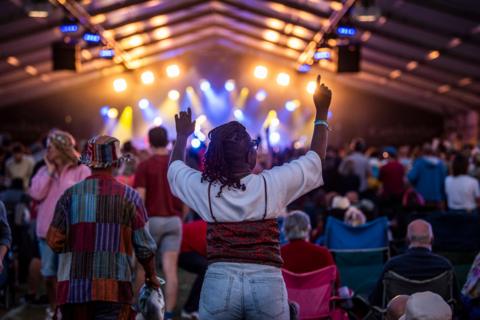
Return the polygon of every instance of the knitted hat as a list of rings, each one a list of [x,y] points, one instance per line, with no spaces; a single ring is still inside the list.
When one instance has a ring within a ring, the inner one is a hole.
[[[411,295],[407,301],[405,314],[399,320],[452,320],[452,311],[449,305],[444,301],[442,297],[435,293],[428,291],[422,292]]]
[[[76,150],[75,147],[76,142],[72,135],[67,132],[55,129],[56,130],[51,131],[49,135],[48,134],[47,144],[53,145],[58,151],[62,153],[74,163],[78,163],[80,155]]]
[[[113,137],[107,136],[95,136],[88,141],[81,156],[80,161],[83,164],[92,168],[106,168],[117,165],[121,162],[126,160],[126,157],[121,154],[120,148],[120,144],[119,140]]]

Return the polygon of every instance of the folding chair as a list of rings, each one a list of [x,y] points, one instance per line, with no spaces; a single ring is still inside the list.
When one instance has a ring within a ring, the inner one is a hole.
[[[388,271],[384,276],[383,282],[384,286],[383,297],[383,308],[385,308],[390,300],[396,296],[401,294],[410,295],[419,292],[430,291],[438,294],[447,302],[452,305],[454,304],[453,293],[453,275],[452,271],[447,271],[435,277],[424,280],[413,280],[402,276],[392,271]]]
[[[286,286],[289,300],[298,304],[300,308],[300,320],[309,320],[329,318],[336,319],[343,319],[341,311],[332,307],[331,299],[335,291],[335,282],[337,274],[337,268],[334,266],[330,266],[308,273],[298,274],[282,269],[283,276]]]
[[[325,243],[327,248],[332,252],[339,270],[342,284],[347,286],[354,290],[357,294],[367,296],[371,291],[382,272],[384,263],[388,258],[388,221],[386,217],[379,218],[360,226],[354,227],[350,226],[335,218],[329,217],[327,223],[325,234]]]

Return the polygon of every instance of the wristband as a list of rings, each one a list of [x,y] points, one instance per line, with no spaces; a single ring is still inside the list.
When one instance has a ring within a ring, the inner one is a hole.
[[[325,120],[316,120],[314,123],[315,126],[320,125],[320,126],[324,126],[327,130],[330,130],[328,122]]]

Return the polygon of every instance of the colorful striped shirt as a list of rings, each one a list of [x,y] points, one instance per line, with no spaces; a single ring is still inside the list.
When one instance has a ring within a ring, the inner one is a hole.
[[[84,303],[92,301],[108,301],[122,303],[131,303],[132,296],[133,254],[141,261],[153,261],[156,244],[146,228],[147,214],[142,200],[137,192],[130,187],[122,184],[109,175],[92,175],[85,180],[68,189],[62,196],[57,203],[53,220],[48,232],[47,241],[51,248],[59,254],[59,262],[57,292],[57,301],[59,305],[70,303]]]

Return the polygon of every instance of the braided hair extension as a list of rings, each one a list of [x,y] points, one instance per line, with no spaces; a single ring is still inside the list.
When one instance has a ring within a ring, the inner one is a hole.
[[[224,187],[240,189],[245,192],[246,186],[240,182],[240,178],[233,174],[242,169],[247,161],[249,150],[251,146],[251,139],[244,126],[236,121],[231,121],[210,131],[208,135],[210,142],[208,149],[205,155],[204,164],[204,170],[202,174],[202,182],[205,181],[212,183],[217,182],[221,184],[217,197],[221,197],[220,196]]]

